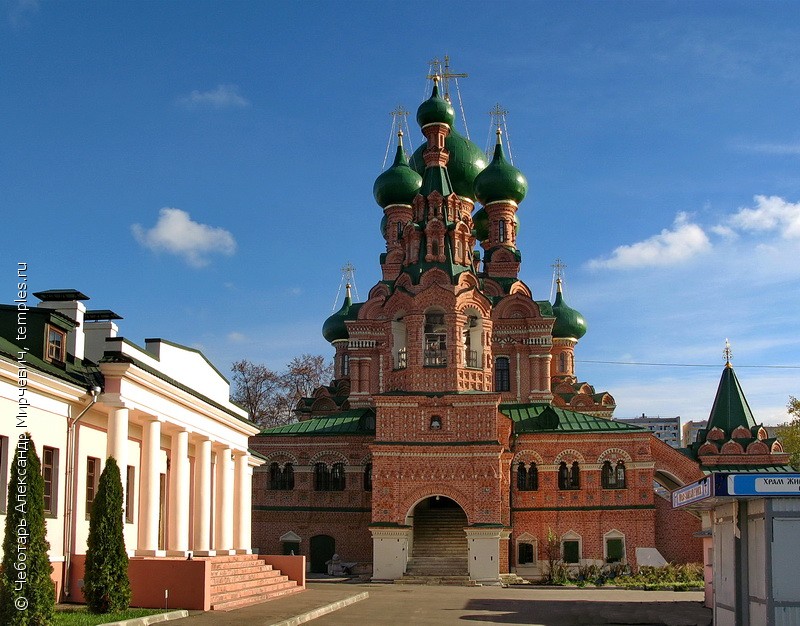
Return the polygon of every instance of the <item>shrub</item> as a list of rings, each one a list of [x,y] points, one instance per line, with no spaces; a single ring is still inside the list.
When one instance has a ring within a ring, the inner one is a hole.
[[[2,573],[0,577],[0,623],[8,626],[49,624],[52,620],[55,603],[55,589],[51,577],[52,568],[48,554],[49,544],[46,539],[46,525],[44,515],[44,485],[40,461],[29,433],[19,436],[12,464],[8,493],[6,522],[3,543]]]
[[[100,478],[97,492],[91,511],[84,580],[85,584],[83,592],[90,611],[94,613],[105,613],[127,609],[130,602],[131,592],[128,574],[128,559],[125,547],[123,532],[123,494],[119,467],[114,457],[109,457]]]

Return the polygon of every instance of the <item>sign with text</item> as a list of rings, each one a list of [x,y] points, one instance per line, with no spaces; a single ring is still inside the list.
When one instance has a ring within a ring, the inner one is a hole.
[[[800,474],[754,475],[740,474],[742,475],[728,475],[727,480],[727,491],[729,496],[800,496]]]
[[[700,481],[680,488],[672,492],[672,503],[673,507],[678,507],[687,505],[711,497],[712,493],[711,487],[712,483],[711,478],[705,478]]]

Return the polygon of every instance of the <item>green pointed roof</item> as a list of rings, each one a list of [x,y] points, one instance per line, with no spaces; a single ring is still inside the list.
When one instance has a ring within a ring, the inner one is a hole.
[[[399,132],[397,149],[394,161],[391,167],[379,175],[375,181],[373,188],[373,194],[376,201],[382,208],[395,204],[410,205],[414,197],[419,191],[422,184],[422,176],[409,166],[402,142],[402,132]]]
[[[558,338],[568,338],[579,339],[585,335],[587,328],[586,322],[581,314],[564,303],[560,277],[557,281],[557,292],[555,300],[553,304],[553,312],[556,318],[556,321],[553,327],[553,337]]]
[[[716,427],[720,429],[728,436],[739,426],[751,429],[757,426],[751,410],[732,366],[729,360],[724,367],[712,409],[706,427],[706,432]]]
[[[454,192],[460,196],[475,200],[474,183],[476,177],[487,165],[486,157],[482,150],[474,143],[452,128],[450,133],[445,139],[445,148],[449,154],[447,168]],[[420,175],[424,175],[426,169],[423,154],[427,147],[427,143],[423,143],[413,152],[408,164]]]
[[[528,184],[522,173],[505,159],[500,133],[498,129],[497,141],[493,158],[491,162],[475,179],[474,185],[475,195],[480,202],[485,205],[494,201],[509,200],[519,204],[527,194]]]
[[[455,117],[455,111],[451,104],[444,99],[440,97],[438,87],[438,80],[434,78],[434,84],[431,97],[420,105],[418,109],[416,118],[420,127],[436,123],[445,124],[452,127]]]

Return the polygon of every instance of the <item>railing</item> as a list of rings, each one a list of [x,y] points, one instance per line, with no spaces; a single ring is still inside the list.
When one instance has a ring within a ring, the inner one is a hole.
[[[424,351],[424,366],[442,366],[447,365],[447,355],[446,350],[437,350],[429,349]]]

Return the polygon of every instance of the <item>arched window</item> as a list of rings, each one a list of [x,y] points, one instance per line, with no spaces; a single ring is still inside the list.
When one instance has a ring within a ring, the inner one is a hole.
[[[527,490],[527,471],[523,462],[519,462],[517,470],[517,488],[519,491],[523,491]]]
[[[570,475],[570,489],[580,489],[580,470],[578,461],[573,461],[571,468]]]
[[[495,362],[495,391],[502,392],[506,392],[510,391],[510,361],[508,357],[498,357]]]
[[[517,489],[520,491],[534,491],[538,490],[538,471],[536,463],[531,462],[528,468],[526,468],[524,463],[520,462],[517,471]]]
[[[274,462],[270,464],[269,471],[269,490],[275,490],[279,489],[280,468],[278,462]]]
[[[282,488],[286,490],[294,490],[294,478],[293,463],[287,463],[284,467],[281,475],[282,481]]]
[[[363,486],[365,491],[372,491],[372,463],[367,463],[364,468],[364,482]]]
[[[345,488],[345,469],[343,463],[335,463],[332,468],[330,482],[330,490],[337,491],[343,491]]]
[[[606,460],[603,464],[601,470],[601,479],[602,487],[606,489],[615,488],[615,474],[610,461]]]
[[[314,467],[314,487],[315,491],[326,491],[330,490],[330,474],[327,466],[328,465],[322,462],[317,462]]]
[[[621,489],[626,488],[626,474],[625,465],[622,460],[618,460],[616,466],[615,470],[617,487]]]
[[[559,489],[566,490],[575,490],[580,489],[580,470],[578,461],[575,461],[568,467],[566,462],[562,461],[559,466],[558,475]]]
[[[559,371],[563,373],[567,371],[567,364],[566,353],[562,352],[559,355]]]
[[[425,313],[424,340],[424,366],[440,366],[447,365],[447,354],[446,327],[444,317],[444,313],[438,312]]]

